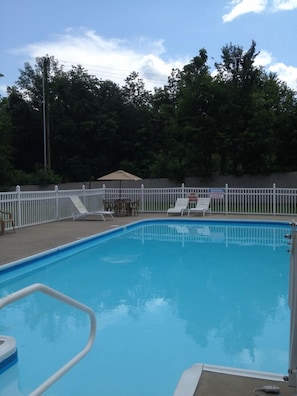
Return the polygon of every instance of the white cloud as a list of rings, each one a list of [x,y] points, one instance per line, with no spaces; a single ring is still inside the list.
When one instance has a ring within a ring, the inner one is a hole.
[[[269,66],[273,62],[273,58],[272,54],[267,51],[263,50],[262,49],[255,59],[255,66],[261,66],[265,67]]]
[[[275,12],[280,11],[287,11],[292,10],[297,8],[297,0],[231,0],[229,3],[229,7],[231,8],[230,12],[222,16],[223,22],[230,22],[236,18],[242,15],[249,13],[259,13],[268,10]]]
[[[233,0],[230,2],[231,10],[232,11],[222,16],[223,22],[230,22],[236,18],[244,14],[251,13],[249,12],[258,13],[264,11],[267,5],[268,0]]]
[[[284,81],[287,83],[288,87],[289,87],[294,90],[297,91],[297,67],[289,66],[286,65],[282,63],[276,63],[272,65],[269,68],[270,71],[277,74],[279,80]]]
[[[289,66],[285,65],[285,64],[280,62],[276,62],[271,53],[267,52],[268,51],[262,50],[255,60],[255,66],[262,66],[269,72],[276,73],[279,80],[286,82],[289,88],[294,89],[292,90],[297,91],[297,67]]]
[[[297,8],[297,0],[273,0],[273,7],[272,5],[273,11],[275,11],[292,10]]]
[[[2,94],[4,97],[7,91],[7,86],[5,85],[0,85],[0,97]]]
[[[29,45],[16,52],[22,52],[35,61],[35,57],[41,57],[47,55],[52,56],[56,59],[68,69],[73,65],[82,65],[89,73],[105,80],[109,79],[123,86],[124,80],[133,71],[139,72],[140,77],[144,80],[146,89],[151,90],[156,86],[164,86],[171,72],[172,68],[182,68],[190,59],[169,60],[165,60],[160,56],[165,56],[165,49],[162,40],[152,41],[143,37],[138,38],[134,41],[130,41],[117,39],[106,39],[100,36],[91,30],[83,29],[78,32],[69,29],[65,34],[54,36],[50,40],[43,42],[37,42]]]
[[[36,42],[14,52],[25,54],[26,59],[31,58],[30,63],[34,64],[36,57],[41,57],[47,54],[56,58],[61,65],[65,65],[65,70],[70,69],[72,65],[81,65],[91,74],[105,80],[109,79],[122,86],[126,77],[133,71],[139,72],[140,77],[144,80],[146,89],[151,90],[156,86],[163,87],[167,82],[168,76],[170,76],[172,68],[177,68],[181,69],[190,62],[190,57],[182,59],[170,60],[166,60],[166,52],[163,40],[157,40],[153,41],[143,37],[138,38],[133,41],[115,39],[106,39],[100,36],[91,30],[83,29],[77,32],[70,29],[63,34],[51,37],[51,39],[43,42]],[[256,58],[255,65],[262,66],[267,70],[277,73],[279,79],[286,82],[290,88],[297,90],[297,68],[276,62],[271,53],[262,49]],[[4,95],[6,91],[6,85],[0,88]],[[232,3],[237,5],[245,3],[234,0]],[[259,0],[255,3],[260,4]]]

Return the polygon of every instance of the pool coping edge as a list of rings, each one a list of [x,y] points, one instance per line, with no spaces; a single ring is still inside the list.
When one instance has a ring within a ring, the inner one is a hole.
[[[189,368],[185,370],[182,374],[175,390],[173,396],[183,396],[185,395],[194,396],[196,390],[200,380],[203,371],[207,371],[212,372],[237,376],[255,378],[267,380],[278,381],[283,381],[283,375],[275,373],[266,372],[251,370],[236,368],[221,366],[211,365],[200,363],[196,363]]]

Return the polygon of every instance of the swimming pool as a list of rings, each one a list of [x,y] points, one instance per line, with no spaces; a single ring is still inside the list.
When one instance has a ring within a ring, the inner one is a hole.
[[[287,301],[289,262],[287,241],[284,237],[290,230],[289,224],[282,223],[168,219],[139,222],[59,249],[21,263],[17,268],[2,270],[0,275],[1,297],[36,282],[41,282],[70,296],[91,307],[97,315],[97,335],[93,349],[84,359],[51,388],[46,394],[60,396],[68,394],[80,396],[85,395],[163,396],[172,395],[182,372],[196,362],[285,374],[288,368],[289,312]],[[84,346],[89,334],[89,322],[85,315],[47,296],[35,294],[0,310],[0,334],[16,337],[19,360],[17,366],[0,375],[0,389],[15,389],[13,395],[26,395],[80,350]]]

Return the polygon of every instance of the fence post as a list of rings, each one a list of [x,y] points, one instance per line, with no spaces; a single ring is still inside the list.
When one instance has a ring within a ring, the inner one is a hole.
[[[182,191],[182,196],[184,199],[185,195],[185,186],[183,182],[181,186],[182,190],[181,193]]]
[[[144,184],[141,184],[141,213],[145,212],[144,211]]]
[[[85,185],[82,185],[82,189],[83,201],[84,206],[86,204],[85,199]]]
[[[276,185],[277,184],[273,183],[273,216],[277,215],[276,214]]]
[[[18,222],[18,227],[22,226],[21,225],[21,210],[20,193],[20,186],[18,185],[16,186],[17,200],[17,206],[18,210],[17,211],[18,215],[17,224]]]
[[[228,208],[229,204],[228,201],[229,195],[228,188],[228,184],[225,184],[225,215],[229,214],[228,213]]]
[[[56,221],[59,217],[59,198],[58,189],[58,185],[55,185],[54,189],[55,191],[55,207],[56,211],[55,209],[56,213],[55,215],[56,217]]]

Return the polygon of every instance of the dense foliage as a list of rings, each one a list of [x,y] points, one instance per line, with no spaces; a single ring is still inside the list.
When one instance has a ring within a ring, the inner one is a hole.
[[[88,74],[84,68],[78,65],[67,71],[52,57],[37,58],[35,67],[26,63],[15,86],[9,87],[7,97],[0,98],[0,185],[91,180],[108,172],[121,168],[144,177],[167,177],[181,182],[185,176],[207,176],[223,174],[265,173],[296,170],[297,132],[297,110],[296,93],[274,75],[255,65],[256,45],[254,41],[247,51],[232,44],[223,47],[221,61],[215,64],[216,72],[213,76],[209,70],[207,53],[204,48],[181,70],[173,70],[168,79],[168,84],[151,92],[146,90],[142,80],[135,71],[127,77],[122,87],[109,80],[101,80]]]

